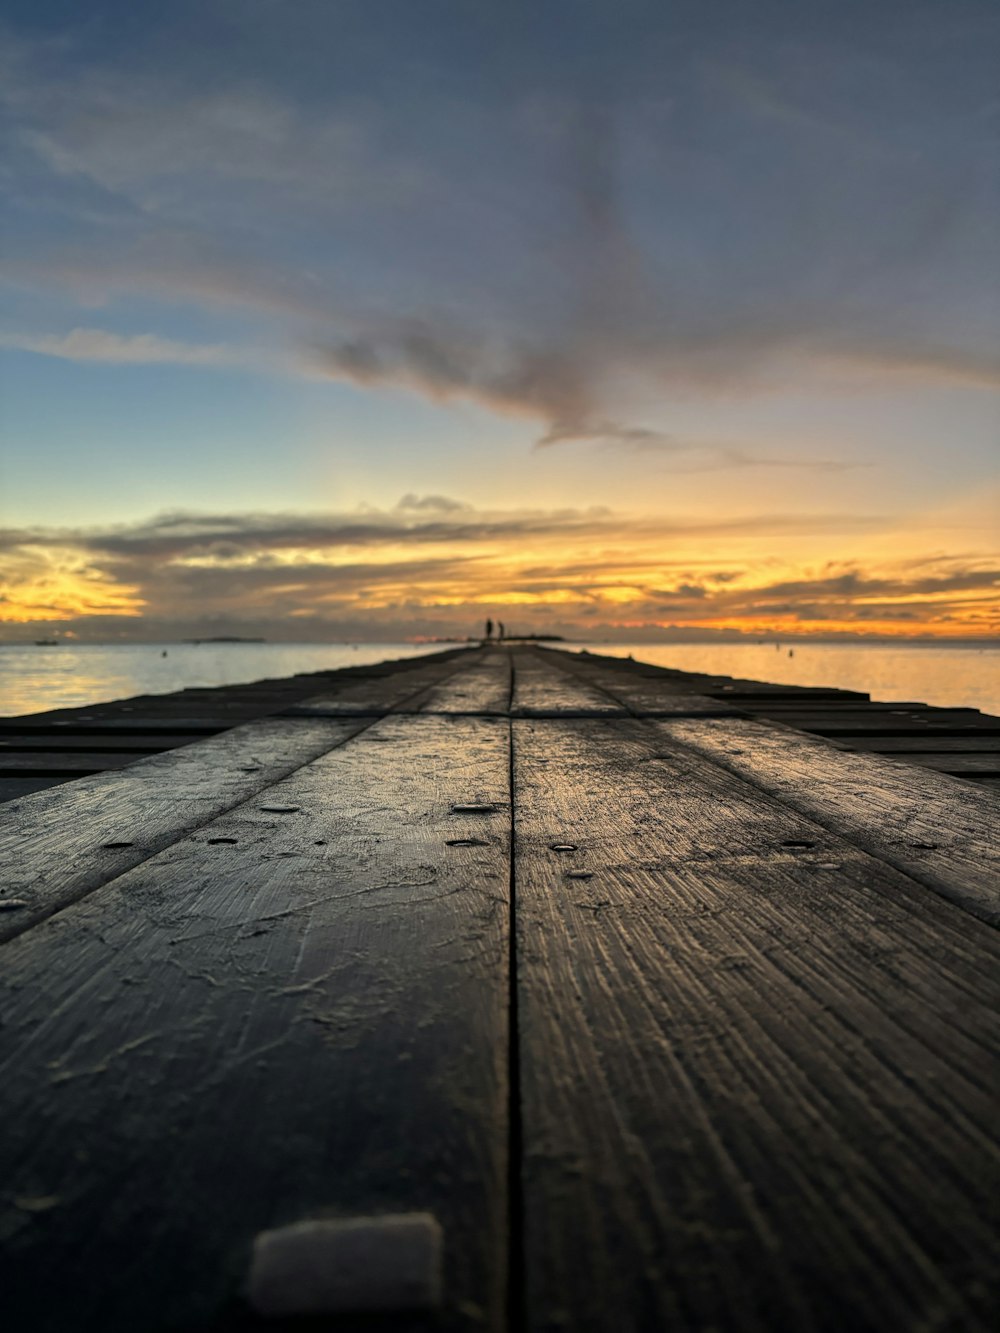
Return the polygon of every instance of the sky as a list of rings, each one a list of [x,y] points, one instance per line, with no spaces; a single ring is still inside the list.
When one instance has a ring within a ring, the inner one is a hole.
[[[0,335],[0,641],[56,634],[103,642],[237,633],[289,640],[391,640],[476,633],[488,614],[517,631],[620,640],[751,636],[1000,637],[1000,10],[993,1],[534,0],[184,0],[152,7],[127,0],[6,0],[1,35],[4,190]]]

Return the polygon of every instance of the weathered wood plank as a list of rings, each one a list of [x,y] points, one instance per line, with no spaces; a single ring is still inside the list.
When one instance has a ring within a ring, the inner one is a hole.
[[[996,935],[976,919],[724,771],[666,743],[668,731],[733,723],[514,722],[516,876],[527,1328],[612,1333],[667,1329],[816,1333],[903,1328],[990,1329],[998,1290],[997,1254],[990,1239],[997,1167],[990,1085],[995,1087],[999,948]],[[649,745],[653,725],[663,734],[662,758]]]
[[[552,664],[622,705],[625,710],[636,716],[664,716],[679,715],[724,716],[735,712],[729,704],[683,687],[673,680],[635,676],[597,664],[591,658],[550,651],[544,655]]]
[[[213,689],[184,691],[172,696],[144,696],[130,702],[98,706],[94,711],[64,710],[23,720],[12,719],[0,726],[0,785],[0,800],[21,797],[44,786],[117,769],[141,756],[127,751],[138,748],[143,740],[155,742],[145,753],[150,754],[231,728],[247,713],[267,714],[305,698],[309,685],[325,680],[345,702],[343,707],[315,709],[316,716],[379,716],[396,705],[425,693],[429,686],[455,673],[451,653],[447,658],[406,663],[406,668],[359,678],[350,672],[333,679],[326,675],[269,683],[274,688],[222,687]],[[190,695],[210,697],[215,711],[230,710],[230,717],[198,721],[176,715],[191,708]],[[45,778],[55,780],[37,787],[8,784]],[[149,715],[147,707],[168,709],[166,721]],[[27,750],[13,747],[27,741]],[[247,702],[251,697],[256,701],[248,709]],[[300,713],[310,716],[308,705]]]
[[[513,661],[513,693],[511,703],[511,714],[518,717],[552,717],[573,714],[584,716],[627,716],[627,711],[623,705],[598,688],[559,669],[552,660],[553,655],[530,649],[520,650],[511,650]]]
[[[509,812],[509,730],[507,720],[410,717],[385,721],[6,946],[0,987],[6,1032],[0,1082],[0,1223],[4,1314],[13,1328],[42,1333],[158,1333],[162,1330],[260,1327],[239,1301],[254,1233],[310,1217],[432,1212],[444,1230],[443,1309],[416,1327],[499,1331],[503,1326],[506,1245]],[[463,802],[491,809],[454,814]],[[394,1330],[415,1325],[396,1315]]]
[[[993,792],[881,756],[844,751],[821,740],[752,721],[677,720],[655,724],[664,737],[684,743],[781,800],[987,920],[1000,921],[1000,806]]]
[[[512,679],[510,654],[501,650],[488,650],[480,653],[461,670],[456,671],[446,680],[434,685],[419,699],[402,706],[399,711],[408,712],[480,715],[485,716],[507,716],[510,706]]]
[[[281,716],[320,717],[382,716],[395,711],[416,711],[435,688],[454,678],[462,679],[476,664],[476,657],[469,651],[454,661],[417,666],[383,679],[368,679],[339,683],[334,691],[310,696],[283,707]]]
[[[363,721],[272,719],[246,725],[183,748],[133,763],[123,770],[81,778],[6,804],[0,840],[0,902],[20,902],[20,908],[0,912],[0,941],[12,937],[132,867],[344,741],[366,725]]]

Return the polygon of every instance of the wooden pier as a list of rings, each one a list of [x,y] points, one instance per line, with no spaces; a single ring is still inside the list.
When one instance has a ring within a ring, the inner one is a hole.
[[[0,723],[0,1310],[11,1333],[171,1333],[190,1330],[491,1330],[732,1333],[959,1332],[992,1329],[1000,1293],[997,1126],[1000,879],[1000,720],[975,712],[663,670],[627,660],[514,645],[455,651],[350,671],[136,699]]]

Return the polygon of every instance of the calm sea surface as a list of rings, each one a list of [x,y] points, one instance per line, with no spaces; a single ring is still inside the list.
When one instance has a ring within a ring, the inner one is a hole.
[[[388,644],[330,645],[273,644],[63,645],[51,648],[22,645],[0,645],[0,715],[17,715],[116,699],[139,694],[171,692],[185,687],[232,684],[426,654],[438,647]],[[790,657],[786,646],[738,644],[612,645],[593,643],[592,651],[625,656],[679,669],[793,684],[830,686],[866,691],[876,700],[918,701],[943,706],[973,706],[1000,715],[1000,649],[798,643]]]

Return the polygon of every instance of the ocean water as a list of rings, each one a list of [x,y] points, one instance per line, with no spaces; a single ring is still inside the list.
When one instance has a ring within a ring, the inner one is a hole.
[[[920,702],[942,707],[972,707],[1000,716],[1000,648],[948,647],[913,645],[799,643],[793,645],[745,644],[587,645],[592,651],[619,656],[631,654],[635,659],[687,671],[717,674],[785,684],[831,687],[867,692],[876,701]]]
[[[20,715],[150,693],[166,693],[189,686],[225,685],[438,652],[440,645],[379,644],[333,645],[263,643],[259,644],[63,645],[49,648],[30,645],[0,645],[0,716]],[[1000,649],[862,644],[798,644],[789,657],[788,646],[745,644],[565,644],[571,652],[586,646],[595,652],[625,656],[679,669],[793,684],[831,686],[869,692],[874,700],[916,701],[943,706],[972,706],[1000,716]]]

